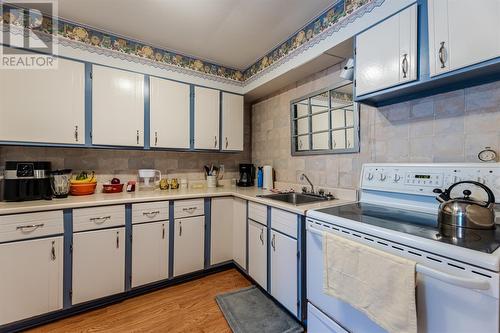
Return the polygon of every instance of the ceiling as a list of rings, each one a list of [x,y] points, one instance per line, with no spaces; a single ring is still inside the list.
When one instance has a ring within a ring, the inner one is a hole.
[[[66,19],[144,42],[153,46],[178,52],[237,69],[245,69],[333,4],[334,0],[179,0],[87,0],[83,1],[67,0],[58,0],[58,16]]]

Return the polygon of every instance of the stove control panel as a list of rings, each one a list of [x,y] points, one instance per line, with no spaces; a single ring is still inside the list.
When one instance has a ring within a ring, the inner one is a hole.
[[[436,188],[445,189],[457,182],[466,180],[470,180],[482,183],[489,187],[494,193],[498,202],[500,202],[500,163],[481,163],[441,164],[437,163],[433,164],[377,164],[371,163],[363,165],[360,183],[362,190],[369,190],[435,196],[437,195],[432,191]],[[482,190],[473,186],[462,185],[465,187],[470,188],[473,192],[472,196],[481,199],[485,198]],[[463,188],[459,186],[453,191],[452,195],[458,196],[462,195]]]

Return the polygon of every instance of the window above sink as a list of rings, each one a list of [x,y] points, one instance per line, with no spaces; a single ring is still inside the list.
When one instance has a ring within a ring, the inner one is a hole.
[[[291,101],[291,149],[292,155],[309,155],[330,154],[351,153],[359,151],[359,111],[358,104],[353,101],[353,88],[352,83],[344,83],[332,87],[326,88],[295,100]]]

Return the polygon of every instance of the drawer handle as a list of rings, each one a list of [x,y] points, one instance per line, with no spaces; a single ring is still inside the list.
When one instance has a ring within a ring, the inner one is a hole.
[[[182,210],[185,212],[187,212],[191,214],[196,210],[197,210],[197,207],[190,207],[188,208],[183,208]]]
[[[42,223],[40,224],[26,225],[18,226],[17,225],[16,230],[20,230],[23,232],[28,232],[26,233],[32,232],[38,229],[39,228],[43,227],[45,225]]]
[[[160,212],[161,211],[152,211],[150,212],[143,212],[143,214],[144,216],[152,218],[153,217],[157,216]]]
[[[275,235],[274,233],[272,239],[271,244],[274,252],[276,250],[275,243]]]
[[[103,217],[98,217],[90,218],[90,221],[94,222],[98,224],[101,224],[105,222],[106,220],[111,219],[111,216],[101,216]]]
[[[262,229],[261,228],[261,232],[259,236],[260,240],[262,244],[263,245],[264,245],[263,234],[264,230]]]
[[[52,261],[55,261],[56,259],[55,242],[56,241],[52,241],[51,252],[51,257]]]

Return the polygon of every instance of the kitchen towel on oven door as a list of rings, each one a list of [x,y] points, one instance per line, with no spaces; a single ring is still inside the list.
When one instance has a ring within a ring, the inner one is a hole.
[[[348,303],[365,314],[376,323],[389,332],[408,333],[417,333],[417,321],[415,293],[416,284],[415,277],[416,262],[401,257],[395,256],[347,239],[325,232],[323,242],[324,246],[323,257],[324,262],[323,283],[323,292]]]

